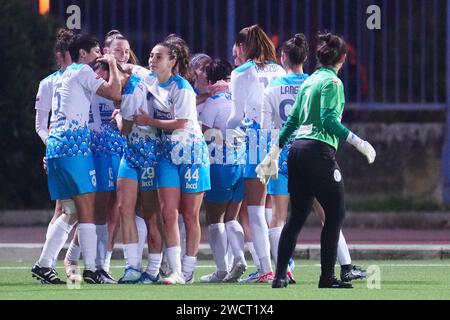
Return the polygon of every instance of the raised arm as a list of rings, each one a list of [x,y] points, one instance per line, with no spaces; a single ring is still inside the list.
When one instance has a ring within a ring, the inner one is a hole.
[[[108,63],[109,67],[109,81],[101,85],[98,89],[96,93],[101,96],[108,99],[115,101],[121,101],[121,90],[122,90],[120,81],[119,76],[119,72],[115,58],[111,54],[107,54],[102,57],[98,59],[98,61]]]

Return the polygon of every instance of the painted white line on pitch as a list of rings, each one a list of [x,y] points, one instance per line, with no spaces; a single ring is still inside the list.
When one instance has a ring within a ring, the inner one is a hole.
[[[412,268],[431,267],[441,268],[444,267],[450,267],[450,263],[448,264],[378,264],[381,268],[386,267],[401,267],[403,268],[408,267]],[[0,267],[0,270],[31,270],[31,267],[27,266],[13,266],[9,267]],[[315,264],[311,265],[296,265],[295,268],[317,268],[321,266],[320,264]],[[215,265],[198,265],[197,268],[215,268]],[[124,269],[126,266],[111,266],[110,269]],[[249,265],[250,268],[255,268],[255,265]],[[65,269],[61,266],[55,269]]]
[[[392,249],[415,250],[450,250],[450,244],[348,244],[349,249],[354,249],[381,250]],[[44,243],[0,243],[0,249],[5,248],[29,249],[33,249],[37,248],[42,249]],[[295,248],[297,250],[316,249],[320,249],[320,244],[297,244]],[[210,252],[210,245],[206,243],[202,243],[198,246],[200,250],[206,250]],[[115,249],[123,249],[123,244],[119,243],[115,245]],[[70,243],[66,243],[63,247],[67,249]],[[148,248],[146,244],[144,248]]]

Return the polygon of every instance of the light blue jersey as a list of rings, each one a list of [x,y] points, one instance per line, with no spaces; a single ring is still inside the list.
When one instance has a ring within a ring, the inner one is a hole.
[[[113,101],[109,100],[94,93],[91,100],[91,107],[89,117],[89,128],[91,132],[92,143],[91,148],[94,156],[100,156],[105,155],[122,157],[125,145],[125,139],[119,131],[115,122],[112,122],[112,114],[115,108]]]
[[[233,137],[233,130],[227,130],[226,125],[231,112],[232,104],[232,97],[230,93],[221,93],[214,96],[210,97],[205,101],[202,113],[200,119],[203,126],[209,128],[204,135],[207,142],[209,151],[211,164],[226,164],[230,165],[237,164],[245,164],[245,149],[242,144],[238,143],[239,139]]]
[[[264,94],[262,112],[262,129],[274,130],[272,136],[278,136],[278,132],[287,120],[296,99],[300,87],[309,76],[306,74],[288,74],[270,83],[265,90]],[[294,133],[290,142],[285,145],[281,152],[279,162],[279,179],[275,180],[270,180],[268,186],[268,194],[288,194],[287,181],[287,169],[288,151],[295,135]]]
[[[265,87],[273,80],[285,75],[284,69],[279,65],[273,62],[267,61],[264,66],[260,66],[254,60],[250,60],[232,71],[230,87],[233,99],[232,111],[227,123],[227,128],[234,129],[240,127],[246,132],[246,166],[244,170],[244,178],[256,178],[255,168],[265,155],[267,147],[266,135],[263,135],[261,140],[261,112],[263,101],[263,95]]]
[[[154,118],[163,120],[182,119],[187,120],[184,128],[176,131],[159,130],[160,142],[158,149],[158,169],[157,171],[159,187],[180,187],[183,192],[190,193],[201,192],[210,189],[209,172],[209,159],[208,150],[201,130],[197,119],[196,98],[195,92],[187,80],[178,75],[174,75],[167,82],[163,83],[156,81],[149,87],[151,97],[150,102],[153,108],[153,112]]]
[[[155,72],[151,71],[148,69],[138,65],[134,65],[132,68],[132,73],[142,79],[141,80],[146,86],[150,86],[157,80]]]
[[[139,181],[140,190],[153,190],[157,187],[155,171],[156,171],[156,160],[157,130],[149,126],[141,126],[133,124],[131,131],[126,138],[126,148],[120,166],[118,176],[120,178],[127,178]],[[132,74],[122,92],[122,100],[120,109],[123,120],[133,121],[134,114],[139,114],[143,110],[148,114],[152,114],[151,106],[148,102],[149,94],[146,87],[138,76]]]
[[[38,90],[35,101],[36,116],[35,127],[36,131],[44,143],[45,145],[49,136],[48,119],[51,112],[52,106],[53,91],[54,85],[59,79],[62,75],[62,71],[58,70],[45,78],[40,82]]]
[[[210,97],[205,101],[201,117],[202,125],[209,128],[205,133],[205,138],[209,143],[208,147],[209,149],[211,165],[210,169],[211,189],[205,193],[205,200],[211,202],[218,203],[222,203],[230,201],[237,202],[241,202],[244,196],[243,169],[244,166],[238,162],[237,153],[239,149],[232,143],[221,142],[226,138],[226,124],[231,112],[232,104],[232,98],[230,93],[221,93],[220,94]],[[241,153],[246,150],[242,148]]]
[[[262,68],[254,61],[250,60],[234,70],[231,75],[230,89],[233,99],[232,111],[228,120],[227,128],[233,129],[240,126],[242,120],[246,119],[261,124],[261,111],[264,89],[273,80],[285,75],[284,69],[278,64],[271,62],[267,62]]]
[[[35,102],[35,109],[45,111],[49,113],[51,112],[54,85],[58,82],[62,74],[62,71],[58,70],[53,73],[45,78],[40,82]]]
[[[46,152],[49,190],[52,199],[67,199],[80,194],[95,192],[97,184],[95,168],[92,156],[90,131],[88,127],[91,95],[96,92],[105,81],[98,76],[87,64],[70,64],[54,86],[50,130]]]
[[[114,122],[111,122],[111,117],[115,107],[113,102],[94,93],[91,99],[91,105],[89,117],[89,128],[91,132],[91,150],[93,154],[97,179],[97,191],[112,191],[116,189],[117,169],[125,146],[125,141]]]
[[[46,155],[48,159],[81,155],[87,156],[91,154],[90,145],[90,132],[88,126],[91,94],[92,96],[105,81],[96,74],[88,65],[82,64],[71,64],[66,69],[54,86],[52,105],[53,111],[50,122],[50,133],[47,146]]]

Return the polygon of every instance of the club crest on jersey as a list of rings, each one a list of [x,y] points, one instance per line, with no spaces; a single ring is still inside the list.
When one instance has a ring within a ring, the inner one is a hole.
[[[335,169],[334,172],[334,179],[336,182],[340,182],[342,179],[342,177],[340,171],[337,169]]]

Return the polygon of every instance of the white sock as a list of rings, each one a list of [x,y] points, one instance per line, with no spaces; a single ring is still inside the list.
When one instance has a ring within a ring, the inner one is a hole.
[[[52,228],[53,228],[54,224],[54,222],[52,223],[51,221],[48,225],[46,235],[46,239],[48,238]]]
[[[138,216],[136,216],[135,220],[138,233],[138,242],[139,246],[137,250],[138,254],[139,254],[138,258],[139,258],[138,268],[136,269],[141,269],[142,258],[143,252],[145,245],[147,242],[147,227],[144,219]]]
[[[224,223],[215,223],[217,224],[212,224],[208,226],[209,240],[210,245],[215,263],[218,271],[225,272],[229,269],[226,267],[228,267],[226,259],[226,252],[228,243],[227,236]]]
[[[110,264],[112,255],[113,252],[111,251],[107,251],[106,253],[105,260],[103,266],[103,270],[104,270],[108,272],[109,272],[110,268]]]
[[[268,228],[267,223],[265,220],[265,210],[264,206],[255,206],[251,205],[247,207],[248,209],[249,222],[251,230],[253,242],[256,251],[260,261],[262,272],[265,274],[272,271],[272,268],[270,258],[270,244],[268,236]]]
[[[186,230],[184,222],[183,215],[180,213],[178,217],[178,223],[180,238],[181,256],[184,256],[186,253]]]
[[[233,254],[233,264],[240,262],[246,264],[244,253],[244,232],[242,227],[240,223],[236,220],[232,220],[225,223],[226,233],[227,231],[227,236],[230,248]],[[229,260],[230,264],[232,262]]]
[[[259,258],[254,247],[253,242],[246,242],[245,244],[252,257],[252,259],[258,271],[259,269],[260,271],[261,267],[260,263]]]
[[[46,240],[48,239],[50,234],[51,234],[54,224],[55,223],[50,222],[47,228],[46,236]],[[54,269],[55,269],[57,261],[57,255],[53,261],[52,260],[52,264],[51,268]]]
[[[182,271],[185,278],[186,278],[192,274],[195,270],[197,259],[197,257],[193,256],[188,256],[184,255],[182,261]]]
[[[270,228],[269,231],[269,238],[272,256],[272,257],[276,266],[277,263],[277,259],[278,247],[281,234],[283,227],[276,227],[274,228]]]
[[[96,271],[95,264],[96,255],[97,249],[97,239],[96,228],[95,224],[91,223],[78,223],[78,234],[79,242],[81,250],[83,257],[85,270]]]
[[[97,270],[103,268],[104,263],[105,263],[107,247],[108,235],[108,229],[107,224],[102,224],[104,225],[96,225],[97,243],[97,253],[95,261],[96,266]]]
[[[78,263],[81,253],[81,249],[79,245],[75,244],[74,241],[71,241],[67,251],[66,254],[65,259],[73,263],[79,264]]]
[[[146,271],[149,274],[154,277],[159,273],[160,265],[161,267],[162,257],[162,253],[149,253],[148,256],[148,263]]]
[[[350,255],[348,247],[345,239],[341,229],[339,238],[338,243],[337,255],[339,263],[341,266],[351,264],[352,261]]]
[[[269,227],[272,219],[272,208],[265,208],[265,219],[267,223],[267,224]]]
[[[60,216],[54,223],[47,235],[48,236],[46,240],[39,259],[38,262],[41,267],[52,268],[53,264],[62,248],[67,240],[69,234],[72,228],[73,227],[63,221],[63,220]]]
[[[227,267],[227,270],[231,270],[233,266],[234,261],[235,261],[232,248],[231,247],[230,243],[228,240],[227,247],[225,258],[226,263]]]
[[[180,275],[182,274],[181,271],[182,270],[181,265],[181,250],[180,246],[173,246],[175,247],[166,248],[165,253],[169,266],[172,271],[177,273]]]
[[[130,267],[134,269],[140,270],[140,263],[141,259],[139,257],[139,253],[140,253],[142,257],[142,252],[139,251],[139,244],[137,243],[131,243],[127,244],[124,244],[123,247],[124,257],[126,264],[126,268]]]

